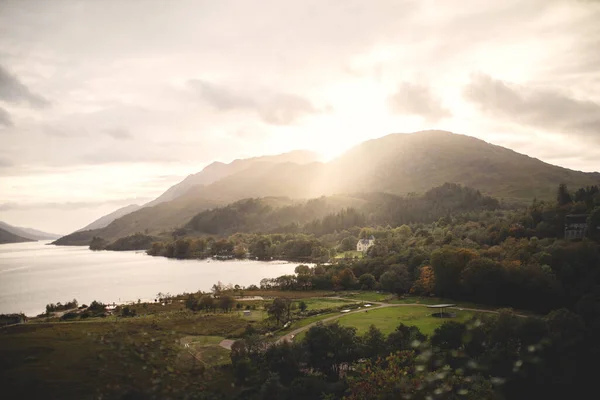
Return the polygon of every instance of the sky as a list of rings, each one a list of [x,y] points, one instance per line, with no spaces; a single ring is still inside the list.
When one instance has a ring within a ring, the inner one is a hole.
[[[361,142],[388,134],[440,129],[473,136],[558,165],[584,171],[600,171],[600,2],[595,0],[442,0],[438,1],[338,0],[319,1],[87,0],[0,0],[0,221],[62,234],[71,232],[120,207],[134,203],[143,204],[211,162],[304,149],[317,151],[326,161]]]

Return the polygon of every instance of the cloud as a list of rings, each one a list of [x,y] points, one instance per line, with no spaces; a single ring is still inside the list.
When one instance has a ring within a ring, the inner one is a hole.
[[[25,102],[35,108],[42,108],[47,106],[51,103],[43,97],[30,91],[28,87],[21,83],[17,77],[9,73],[4,67],[0,65],[0,99],[8,102],[17,103]]]
[[[200,80],[190,80],[188,83],[191,88],[194,89],[200,98],[218,110],[223,111],[238,109],[257,108],[259,104],[253,99],[237,92],[235,90],[222,85]]]
[[[532,88],[513,84],[499,80],[483,74],[476,74],[471,77],[470,83],[466,85],[463,91],[463,96],[469,101],[475,104],[484,112],[495,117],[525,125],[562,134],[576,135],[589,139],[600,140],[600,104],[587,100],[577,99],[561,92],[543,88]]]
[[[290,125],[306,116],[318,114],[324,112],[304,97],[294,94],[255,89],[251,91],[238,90],[227,86],[201,80],[191,80],[187,83],[200,99],[220,111],[246,110],[256,112],[263,122],[274,125]]]
[[[0,107],[0,126],[12,127],[13,125],[10,115],[4,108]]]
[[[0,168],[4,168],[13,166],[15,164],[9,160],[5,158],[0,157]]]
[[[397,91],[389,97],[388,102],[391,109],[394,113],[400,114],[417,115],[422,117],[429,122],[436,122],[440,120],[451,116],[450,111],[444,107],[439,98],[434,95],[429,87],[424,85],[410,83],[405,81],[400,84]]]
[[[111,137],[118,140],[128,140],[133,138],[133,135],[127,130],[123,128],[112,128],[110,129],[105,129],[104,132],[105,133]]]

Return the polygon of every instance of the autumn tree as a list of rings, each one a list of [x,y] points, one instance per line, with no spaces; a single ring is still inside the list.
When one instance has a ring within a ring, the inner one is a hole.
[[[354,274],[350,268],[345,268],[338,274],[333,276],[333,280],[334,286],[345,290],[354,288],[357,282],[357,280]]]
[[[428,296],[434,293],[435,283],[435,275],[432,266],[425,266],[421,268],[419,274],[419,278],[414,284],[410,291],[413,294]]]

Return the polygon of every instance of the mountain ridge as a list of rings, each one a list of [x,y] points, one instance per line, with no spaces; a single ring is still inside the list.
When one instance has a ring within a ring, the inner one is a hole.
[[[0,228],[0,244],[17,243],[28,242],[35,241],[35,240],[22,237],[14,234],[4,229]]]
[[[403,195],[410,193],[423,193],[432,188],[448,183],[458,184],[480,190],[483,194],[511,201],[528,202],[534,199],[554,199],[557,184],[564,183],[576,188],[600,184],[600,173],[587,173],[556,166],[474,137],[443,131],[422,131],[408,134],[397,133],[366,141],[353,147],[338,157],[326,163],[308,161],[301,164],[290,162],[274,163],[255,158],[253,162],[242,164],[245,168],[233,168],[223,177],[211,183],[192,185],[176,198],[143,208],[114,221],[94,234],[110,240],[138,232],[159,235],[185,225],[193,216],[202,211],[246,198],[274,196],[307,199],[342,193],[379,192]],[[227,168],[228,164],[212,163],[209,169]]]
[[[13,226],[0,220],[0,228],[12,234],[22,238],[29,239],[34,241],[41,240],[53,240],[61,237],[62,235],[45,232],[31,228]]]

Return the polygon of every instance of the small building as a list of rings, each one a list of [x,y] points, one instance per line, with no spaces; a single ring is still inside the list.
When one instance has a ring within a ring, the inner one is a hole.
[[[243,316],[246,317],[251,317],[251,312],[250,310],[246,310],[244,311],[243,312]]]
[[[357,243],[356,250],[358,251],[365,252],[374,244],[375,240],[374,236],[370,236],[369,238],[365,239],[359,239]]]
[[[566,240],[582,239],[587,236],[588,225],[587,224],[588,215],[584,214],[576,214],[572,215],[567,215],[565,218],[565,236],[564,236]]]

